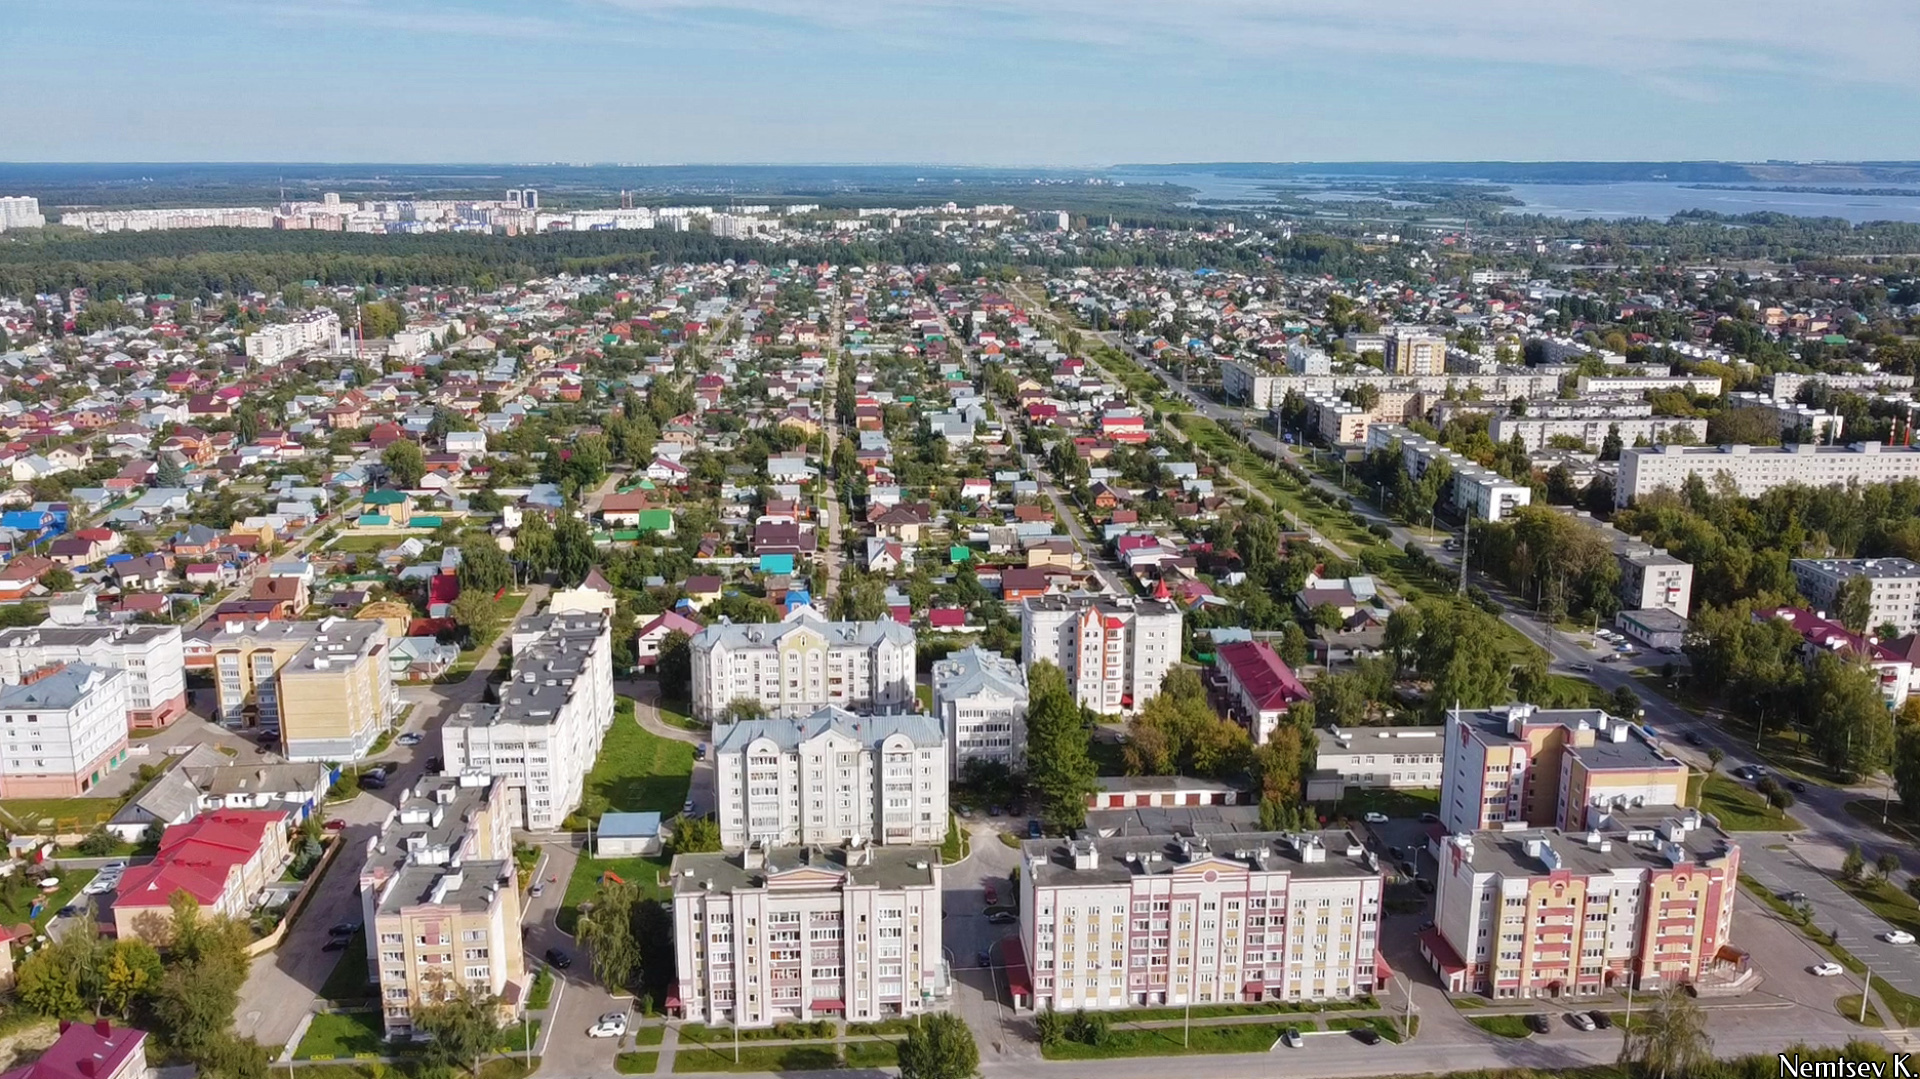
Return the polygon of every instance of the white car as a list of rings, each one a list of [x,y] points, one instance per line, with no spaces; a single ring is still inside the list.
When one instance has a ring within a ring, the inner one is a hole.
[[[1370,811],[1363,814],[1363,819],[1365,823],[1374,824],[1380,824],[1387,823],[1389,819],[1384,813]]]
[[[593,1038],[622,1037],[627,1031],[627,1016],[622,1013],[610,1013],[605,1015],[592,1027],[587,1032],[588,1037]]]
[[[1881,939],[1888,943],[1902,945],[1914,943],[1916,939],[1913,934],[1903,930],[1891,930],[1881,935]]]
[[[1809,968],[1811,974],[1821,977],[1831,977],[1841,975],[1844,968],[1836,962],[1829,961],[1817,964]]]

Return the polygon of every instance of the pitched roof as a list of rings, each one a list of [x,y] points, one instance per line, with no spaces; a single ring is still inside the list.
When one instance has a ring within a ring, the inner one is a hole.
[[[1219,662],[1231,669],[1253,705],[1263,711],[1285,709],[1292,703],[1309,699],[1310,694],[1269,644],[1261,641],[1248,641],[1221,645],[1218,650]]]
[[[106,1019],[89,1024],[63,1022],[59,1037],[35,1062],[1,1074],[0,1079],[98,1079],[116,1074],[143,1045],[146,1033],[136,1029],[112,1026]]]

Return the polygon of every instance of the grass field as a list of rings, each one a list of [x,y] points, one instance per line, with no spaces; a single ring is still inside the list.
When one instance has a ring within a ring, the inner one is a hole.
[[[1881,1028],[1884,1024],[1876,1009],[1872,1007],[1866,1007],[1864,1024],[1862,1024],[1862,994],[1855,993],[1840,996],[1835,1002],[1836,1011],[1851,1022],[1873,1028]]]
[[[550,1004],[554,986],[552,971],[543,965],[536,972],[530,988],[527,1000],[527,1009],[532,1010],[545,1010]]]
[[[692,718],[690,701],[678,698],[663,698],[657,701],[657,713],[661,721],[666,725],[691,732],[705,732],[709,730],[709,726]]]
[[[1920,935],[1920,903],[1899,888],[1883,880],[1871,879],[1853,883],[1842,880],[1834,881],[1838,886],[1890,925]]]
[[[1338,802],[1337,813],[1342,816],[1360,818],[1367,812],[1379,812],[1394,818],[1418,818],[1422,813],[1437,812],[1439,807],[1439,791],[1434,789],[1353,788]]]
[[[407,535],[341,534],[327,544],[325,550],[346,554],[376,554],[396,547],[405,540],[412,537]]]
[[[1104,1045],[1095,1046],[1073,1041],[1064,1041],[1042,1049],[1043,1058],[1053,1060],[1092,1060],[1139,1056],[1163,1056],[1232,1053],[1264,1053],[1269,1051],[1287,1028],[1297,1024],[1279,1023],[1194,1025],[1187,1044],[1182,1044],[1183,1028],[1113,1029]]]
[[[334,1012],[315,1015],[295,1051],[294,1058],[303,1060],[351,1058],[357,1054],[378,1054],[386,1051],[384,1026],[378,1014],[371,1012],[340,1013]]]
[[[1801,823],[1790,815],[1768,806],[1760,796],[1732,779],[1716,772],[1708,776],[1701,786],[1699,809],[1716,817],[1723,829],[1729,831],[1792,831],[1801,828]]]
[[[42,874],[57,877],[60,883],[52,892],[43,892],[36,887],[23,888],[11,900],[0,900],[0,920],[9,925],[17,925],[28,922],[32,904],[37,900],[44,901],[40,914],[30,920],[37,926],[44,927],[60,909],[73,901],[80,891],[97,874],[91,869],[60,869],[57,864],[28,871],[27,878],[30,882],[45,879]]]
[[[868,1069],[898,1066],[898,1047],[896,1042],[885,1040],[847,1042],[843,1047],[845,1062],[847,1068]]]
[[[619,1053],[615,1061],[616,1070],[621,1074],[632,1075],[651,1074],[656,1070],[658,1063],[658,1053],[653,1051]]]
[[[1471,1017],[1471,1022],[1485,1031],[1505,1038],[1523,1039],[1532,1035],[1533,1031],[1527,1026],[1522,1015],[1503,1014],[1499,1015]]]
[[[119,800],[106,798],[68,798],[64,799],[8,799],[0,802],[0,813],[15,830],[27,831],[55,827],[62,832],[85,832],[111,818],[120,806]]]
[[[677,814],[686,799],[693,763],[693,746],[657,736],[641,728],[633,718],[633,701],[623,698],[618,703],[614,725],[608,732],[599,758],[587,778],[581,814],[594,822],[606,811],[658,811],[665,817]],[[644,896],[657,897],[663,893],[657,881],[671,860],[663,856],[617,859],[579,858],[570,877],[556,921],[562,930],[571,933],[578,918],[578,905],[592,897],[604,872],[610,872],[637,885]]]
[[[739,1050],[737,1063],[732,1045],[720,1047],[681,1046],[675,1057],[673,1072],[747,1072],[831,1070],[840,1067],[840,1055],[835,1045],[767,1046],[744,1046]]]
[[[1397,1044],[1403,1040],[1400,1022],[1393,1017],[1385,1016],[1366,1016],[1362,1017],[1335,1017],[1326,1021],[1327,1030],[1346,1031],[1365,1028],[1372,1028],[1386,1041]],[[1413,1018],[1413,1031],[1417,1036],[1418,1028],[1418,1016]]]

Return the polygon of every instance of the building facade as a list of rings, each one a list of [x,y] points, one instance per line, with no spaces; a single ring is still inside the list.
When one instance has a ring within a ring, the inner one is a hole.
[[[112,898],[112,918],[120,939],[164,937],[172,919],[171,900],[182,891],[192,897],[203,917],[224,916],[245,917],[263,888],[279,878],[291,860],[288,812],[277,810],[207,812],[165,830],[153,861],[127,868]]]
[[[849,841],[884,844],[937,844],[945,840],[948,824],[947,799],[949,776],[946,741],[937,723],[920,715],[859,716],[829,707],[801,720],[751,720],[714,729],[716,810],[723,846],[736,849],[749,846],[833,845]]]
[[[520,620],[511,631],[512,677],[500,690],[499,703],[464,704],[441,728],[443,768],[450,774],[474,773],[504,778],[518,805],[517,819],[531,831],[557,830],[583,799],[585,777],[592,767],[615,714],[609,615],[595,612],[541,613]]]
[[[1688,785],[1688,766],[1661,750],[1644,728],[1596,709],[1541,709],[1526,703],[1485,710],[1454,710],[1446,722],[1440,818],[1450,832],[1463,833],[1521,825],[1579,830],[1604,810],[1683,805]]]
[[[671,866],[678,996],[667,1000],[668,1011],[690,1021],[765,1028],[777,1022],[826,1018],[868,1021],[918,1015],[943,1006],[951,990],[951,971],[942,951],[941,861],[934,848],[878,848],[870,845],[837,849],[779,848],[675,856]]]
[[[469,774],[422,778],[404,794],[375,837],[369,837],[366,863],[361,870],[360,891],[369,976],[378,991],[388,1035],[410,1032],[414,1008],[469,988],[504,1000],[502,1019],[516,1013],[529,983],[522,941],[521,906],[510,831],[515,820],[505,780]]]
[[[1349,789],[1436,789],[1442,786],[1445,752],[1442,728],[1431,726],[1398,726],[1394,727],[1364,727],[1345,730],[1335,727],[1315,729],[1318,746],[1314,773],[1307,778],[1307,800],[1315,802],[1340,800]]]
[[[1028,598],[1021,607],[1023,663],[1052,662],[1064,671],[1077,703],[1105,715],[1134,713],[1157,694],[1165,675],[1178,660],[1181,647],[1181,614],[1178,607],[1168,601],[1080,594]]]
[[[1616,505],[1625,506],[1660,489],[1681,490],[1690,477],[1698,476],[1713,491],[1724,474],[1739,496],[1753,498],[1778,487],[1794,484],[1814,487],[1858,485],[1865,487],[1920,477],[1920,447],[1884,445],[1875,441],[1844,446],[1801,444],[1782,446],[1729,445],[1700,447],[1672,445],[1622,450],[1615,493]]]
[[[1270,645],[1262,640],[1226,643],[1218,648],[1216,672],[1233,706],[1233,717],[1247,726],[1255,745],[1267,744],[1294,704],[1312,699],[1310,693]]]
[[[270,621],[241,616],[217,616],[185,638],[185,667],[208,671],[215,681],[217,719],[229,728],[280,727],[282,751],[292,761],[344,761],[362,757],[396,714],[400,703],[387,669],[387,638],[383,622],[330,618],[315,622]]]
[[[1478,520],[1496,522],[1506,519],[1516,509],[1531,503],[1532,487],[1516,482],[1403,426],[1375,423],[1368,428],[1366,438],[1367,452],[1390,450],[1398,444],[1404,468],[1411,477],[1421,478],[1436,460],[1444,460],[1451,470],[1452,484],[1449,501],[1458,510]]]
[[[97,667],[120,669],[127,674],[127,725],[135,730],[166,727],[187,710],[183,639],[179,627],[150,625],[102,626],[65,627],[49,626],[18,628],[0,631],[0,681],[17,681],[24,672],[55,663],[82,662]]]
[[[1555,438],[1570,438],[1595,451],[1601,449],[1610,434],[1617,434],[1623,446],[1631,446],[1641,439],[1654,445],[1673,439],[1692,444],[1704,443],[1708,422],[1704,419],[1666,417],[1616,418],[1604,415],[1593,417],[1572,417],[1495,415],[1489,423],[1489,437],[1502,446],[1517,435],[1529,453],[1545,449]]]
[[[1741,852],[1726,835],[1692,810],[1674,810],[1663,816],[1625,811],[1602,818],[1591,831],[1571,832],[1550,828],[1456,834],[1441,841],[1434,926],[1421,933],[1421,950],[1451,993],[1477,992],[1497,998],[1578,997],[1631,988],[1652,990],[1697,983],[1710,973],[1739,973],[1745,958],[1729,945]]]
[[[117,669],[74,662],[24,671],[18,681],[0,685],[0,730],[4,730],[4,752],[0,754],[0,798],[62,798],[86,795],[127,759],[128,746],[126,674]]]
[[[890,618],[861,623],[824,621],[811,606],[800,605],[778,624],[711,624],[693,636],[691,643],[693,711],[696,718],[710,723],[725,720],[731,702],[742,699],[757,702],[767,715],[782,718],[804,716],[828,706],[859,712],[893,712],[917,708],[914,686],[916,675],[916,641],[911,629]]]
[[[1107,839],[1030,840],[1022,846],[1020,947],[1031,984],[1011,986],[1018,1004],[1038,1009],[1115,1009],[1142,1005],[1345,999],[1369,994],[1389,975],[1377,952],[1383,881],[1377,861],[1350,831],[1293,834],[1252,832],[1212,837],[1124,836]]]
[[[1846,582],[1857,579],[1867,581],[1869,612],[1866,629],[1877,634],[1880,626],[1892,625],[1896,636],[1908,634],[1920,628],[1920,565],[1903,557],[1860,559],[1792,559],[1791,567],[1798,589],[1811,605],[1838,619],[1840,589]]]
[[[291,322],[264,326],[249,335],[244,343],[247,358],[271,367],[298,353],[313,349],[337,352],[341,345],[342,328],[338,314],[331,310],[320,310],[306,314]]]
[[[1397,331],[1386,335],[1385,342],[1386,369],[1392,374],[1406,376],[1435,376],[1446,372],[1446,343],[1444,338],[1434,334],[1414,331]]]
[[[934,718],[945,733],[951,778],[958,779],[969,760],[984,760],[1018,771],[1024,763],[1028,693],[1025,672],[1019,663],[974,645],[953,653],[934,663],[931,673]]]
[[[1663,549],[1633,543],[1616,554],[1621,579],[1620,594],[1623,608],[1627,610],[1667,610],[1683,618],[1689,615],[1694,567]]]

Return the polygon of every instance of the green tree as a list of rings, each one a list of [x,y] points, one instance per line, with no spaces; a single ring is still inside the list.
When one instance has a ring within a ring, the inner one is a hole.
[[[977,1046],[970,1029],[960,1017],[951,1013],[941,1012],[925,1016],[911,1029],[897,1049],[900,1079],[973,1079],[980,1073]]]
[[[633,931],[634,908],[639,899],[637,887],[629,881],[603,883],[595,895],[592,909],[581,917],[578,926],[578,940],[591,951],[595,977],[610,989],[628,989],[639,970],[640,948]]]
[[[61,593],[73,591],[75,584],[75,577],[71,570],[63,566],[55,565],[42,574],[39,579],[40,583],[52,592]]]
[[[437,999],[416,1004],[411,1015],[414,1029],[432,1036],[426,1047],[426,1057],[430,1064],[446,1069],[461,1068],[478,1078],[486,1057],[499,1047],[503,1032],[498,997],[470,988],[443,991]]]
[[[413,488],[418,486],[426,471],[423,451],[417,443],[410,441],[397,441],[388,446],[381,456],[382,463],[386,468],[392,486],[400,488]]]
[[[554,568],[558,585],[570,588],[576,586],[587,577],[593,566],[596,552],[590,528],[584,520],[570,514],[563,516],[555,530],[554,557]]]
[[[1042,806],[1040,815],[1051,834],[1069,834],[1084,824],[1086,798],[1095,791],[1096,768],[1090,753],[1090,736],[1062,670],[1051,662],[1040,661],[1029,668],[1028,778]]]
[[[1842,879],[1850,882],[1857,881],[1863,876],[1865,868],[1865,859],[1859,843],[1855,842],[1849,848],[1843,859],[1840,869],[1840,875]]]
[[[1654,1005],[1641,1014],[1628,1032],[1621,1062],[1633,1064],[1646,1079],[1684,1079],[1712,1063],[1712,1040],[1706,1029],[1705,1016],[1695,999],[1681,986],[1664,990]]]
[[[147,998],[162,980],[165,970],[158,952],[149,944],[138,939],[123,939],[102,950],[97,978],[100,1012],[126,1018],[135,1004]]]
[[[458,571],[458,578],[463,592],[471,590],[491,595],[513,584],[513,569],[505,554],[491,536],[481,533],[469,533],[460,543],[461,561]]]
[[[1834,599],[1835,615],[1844,626],[1855,633],[1867,633],[1872,613],[1872,581],[1865,576],[1853,576],[1843,580],[1836,590]]]
[[[63,1018],[83,1018],[96,994],[94,979],[96,974],[91,935],[75,932],[69,938],[86,937],[84,941],[67,939],[36,951],[21,964],[16,973],[15,996],[22,1006],[39,1015]]]
[[[709,817],[683,815],[674,822],[670,853],[675,855],[714,852],[722,849],[721,836],[717,822]]]
[[[477,590],[461,591],[450,606],[450,613],[455,622],[466,630],[469,643],[474,646],[491,639],[500,622],[500,616],[490,594]]]
[[[397,302],[382,301],[362,304],[359,309],[359,323],[362,337],[367,339],[390,338],[406,325],[404,311]]]
[[[1892,874],[1901,868],[1901,860],[1897,853],[1890,851],[1885,851],[1878,856],[1875,861],[1875,867],[1882,880],[1889,880]]]
[[[1727,755],[1723,750],[1716,746],[1708,749],[1706,755],[1709,761],[1709,773],[1716,771]]]
[[[674,699],[684,700],[690,698],[691,666],[690,636],[684,631],[676,629],[670,631],[661,642],[655,664],[655,669],[662,695]]]
[[[246,924],[230,917],[202,918],[197,902],[182,890],[171,899],[172,917],[167,929],[167,969],[154,996],[152,1009],[173,1046],[191,1061],[222,1052],[250,965],[246,950],[252,936]]]
[[[529,574],[537,579],[553,568],[556,552],[555,534],[551,523],[543,513],[528,510],[514,536],[514,557],[526,567]]]

